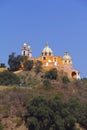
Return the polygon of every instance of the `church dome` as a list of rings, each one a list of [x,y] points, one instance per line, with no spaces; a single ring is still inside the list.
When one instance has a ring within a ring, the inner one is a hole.
[[[48,43],[46,43],[46,45],[44,49],[42,51],[42,55],[46,55],[51,56],[53,55],[53,51],[52,50],[48,45]]]
[[[63,57],[63,61],[65,61],[66,63],[70,62],[68,63],[72,63],[72,58],[68,53],[67,51]]]

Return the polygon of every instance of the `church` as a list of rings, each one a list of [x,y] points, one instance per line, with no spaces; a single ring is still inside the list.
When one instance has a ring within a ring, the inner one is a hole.
[[[63,71],[63,72],[67,73],[67,74],[69,78],[80,79],[80,75],[79,71],[74,69],[73,67],[72,58],[68,53],[69,52],[65,52],[64,56],[55,56],[52,50],[49,46],[47,42],[41,53],[41,56],[37,58],[33,58],[32,55],[32,51],[31,46],[30,46],[25,43],[24,42],[22,49],[22,56],[27,56],[28,58],[28,60],[33,60],[34,62],[39,61],[43,62],[42,63],[42,68],[46,70],[51,70],[49,69],[55,68],[59,71]]]

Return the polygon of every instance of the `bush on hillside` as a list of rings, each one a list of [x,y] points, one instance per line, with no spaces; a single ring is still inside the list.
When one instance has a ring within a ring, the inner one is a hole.
[[[50,89],[51,87],[51,82],[47,79],[43,81],[43,87],[46,89]]]
[[[0,63],[0,68],[6,68],[5,64],[4,63]]]
[[[3,127],[1,123],[0,124],[0,130],[3,130]]]
[[[33,64],[33,60],[27,60],[29,61],[25,61],[23,65],[24,65],[24,69],[25,71],[29,71],[33,68],[34,62]]]
[[[42,62],[41,61],[37,61],[35,64],[35,69],[36,73],[42,72],[41,71],[42,67]]]
[[[19,77],[15,74],[11,72],[7,71],[2,71],[4,72],[0,72],[0,85],[11,85],[20,84],[20,82]]]
[[[50,70],[45,73],[45,78],[53,80],[56,80],[58,76],[57,70],[58,69],[54,68]]]
[[[67,76],[63,76],[62,78],[62,82],[66,84],[70,82],[69,78]]]

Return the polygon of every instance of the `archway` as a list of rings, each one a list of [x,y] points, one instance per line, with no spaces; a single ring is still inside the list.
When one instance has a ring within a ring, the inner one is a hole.
[[[71,75],[72,75],[72,78],[77,78],[77,74],[74,70]]]

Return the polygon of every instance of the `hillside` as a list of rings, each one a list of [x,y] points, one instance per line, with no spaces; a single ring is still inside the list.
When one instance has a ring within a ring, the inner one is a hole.
[[[54,99],[56,95],[58,95],[62,97],[65,103],[67,101],[71,98],[78,98],[82,104],[87,104],[87,81],[86,79],[80,80],[70,80],[69,82],[65,83],[61,80],[61,74],[59,74],[56,80],[52,80],[44,78],[45,71],[43,71],[37,74],[36,73],[33,69],[32,71],[24,71],[17,74],[20,78],[21,82],[19,86],[0,86],[0,117],[1,123],[3,127],[3,130],[28,130],[25,126],[25,124],[24,117],[27,111],[26,107],[29,102],[36,97],[41,96],[45,97],[47,99]],[[48,84],[44,84],[44,81],[48,82],[46,83]],[[48,86],[43,86],[46,85]],[[85,128],[84,130],[86,130]]]

